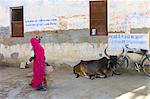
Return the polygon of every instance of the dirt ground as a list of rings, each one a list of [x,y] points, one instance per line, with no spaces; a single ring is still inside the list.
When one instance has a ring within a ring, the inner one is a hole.
[[[27,75],[31,70],[31,68],[27,69],[23,69],[8,67],[0,66],[0,99],[150,99],[150,78],[145,76],[143,73],[138,73],[134,71],[129,70],[124,73],[125,74],[119,75],[114,75],[116,76],[106,78],[106,79],[102,78],[98,78],[94,80],[87,79],[82,77],[76,78],[72,71],[71,67],[66,69],[60,68],[55,70],[55,72],[47,77],[49,87],[47,91],[36,91],[32,88],[29,86],[30,80],[31,82],[32,77]]]

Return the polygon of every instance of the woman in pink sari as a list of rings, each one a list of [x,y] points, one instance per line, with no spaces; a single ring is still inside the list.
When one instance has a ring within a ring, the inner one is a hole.
[[[44,59],[44,49],[40,44],[38,39],[33,37],[32,37],[30,41],[35,55],[34,57],[33,70],[33,78],[31,84],[31,86],[37,90],[46,90],[47,88],[47,83],[45,78],[45,74]]]

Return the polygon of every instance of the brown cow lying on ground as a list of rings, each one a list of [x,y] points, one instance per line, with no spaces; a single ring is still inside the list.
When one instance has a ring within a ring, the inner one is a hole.
[[[108,76],[106,75],[111,73],[112,77],[114,75],[112,74],[120,75],[121,73],[116,71],[116,70],[121,64],[118,60],[123,53],[124,53],[124,48],[121,53],[122,54],[117,55],[119,56],[115,55],[111,55],[113,56],[107,54],[107,49],[106,47],[104,52],[107,57],[109,57],[109,59],[105,57],[102,58],[98,60],[82,61],[81,59],[81,62],[75,66],[74,67],[73,69],[75,75],[76,73],[76,78],[78,78],[80,76],[86,77],[91,79],[95,79],[97,77],[102,77],[102,74],[105,79]]]
[[[105,57],[102,58],[98,60],[83,61],[81,59],[81,62],[75,66],[74,67],[73,69],[75,75],[76,73],[76,78],[78,78],[80,76],[86,77],[91,79],[95,79],[97,77],[102,77],[106,78],[107,77],[107,73],[110,72],[111,72],[111,66],[109,66],[109,59],[108,59]]]

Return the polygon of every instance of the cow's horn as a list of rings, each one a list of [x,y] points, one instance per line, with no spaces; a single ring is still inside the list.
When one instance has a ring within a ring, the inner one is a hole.
[[[124,52],[124,47],[120,55],[118,56],[121,57]]]
[[[107,57],[109,57],[111,56],[107,54],[107,50],[108,46],[106,47],[104,52]]]

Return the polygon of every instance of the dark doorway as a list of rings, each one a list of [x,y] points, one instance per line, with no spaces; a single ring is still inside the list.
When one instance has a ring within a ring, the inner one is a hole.
[[[90,1],[90,35],[105,35],[109,34],[107,32],[107,0],[102,0],[100,1]]]
[[[13,7],[9,8],[11,9],[11,29],[12,37],[24,37],[24,32],[23,17],[23,6],[19,6],[21,7]]]

